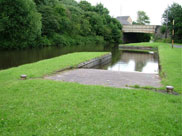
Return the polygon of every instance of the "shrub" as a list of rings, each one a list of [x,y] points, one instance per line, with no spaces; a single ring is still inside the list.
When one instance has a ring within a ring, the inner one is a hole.
[[[41,33],[41,15],[37,12],[35,4],[32,0],[0,0],[0,44],[1,42],[0,47],[3,48],[23,48],[28,47],[33,45],[30,44],[34,43],[37,38],[40,37]]]
[[[160,29],[160,31],[163,35],[165,33],[167,29],[166,26],[163,25]]]
[[[44,36],[40,38],[38,43],[36,44],[40,47],[48,46],[52,45],[52,42],[46,37],[48,36]]]
[[[159,38],[154,41],[156,42],[169,43],[173,42],[172,41],[171,38],[163,39],[159,39]]]

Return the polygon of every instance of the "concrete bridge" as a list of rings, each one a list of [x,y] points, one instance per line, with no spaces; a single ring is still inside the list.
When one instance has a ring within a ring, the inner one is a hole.
[[[159,28],[155,25],[123,25],[123,32],[126,33],[156,33],[157,32],[157,28]]]
[[[122,30],[123,34],[123,42],[125,43],[136,42],[140,42],[138,41],[137,41],[137,37],[141,37],[139,36],[143,34],[141,33],[154,34],[155,36],[155,38],[161,38],[165,36],[164,34],[161,34],[160,29],[161,26],[157,25],[142,25],[132,24],[133,21],[132,20],[130,16],[118,16],[116,19],[122,24],[123,28]]]
[[[123,34],[123,41],[124,43],[139,42],[137,39],[138,39],[137,36],[141,37],[139,35],[143,33],[152,34],[154,34],[154,37],[161,37],[160,27],[162,26],[154,25],[123,25],[123,30],[122,28]]]

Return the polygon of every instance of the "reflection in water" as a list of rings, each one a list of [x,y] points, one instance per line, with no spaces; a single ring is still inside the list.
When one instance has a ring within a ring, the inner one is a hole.
[[[132,72],[136,72],[151,73],[158,73],[158,61],[157,54],[138,53],[130,52],[122,52],[121,55],[120,59],[116,62],[115,63],[110,65],[110,66],[105,67],[104,69],[115,71],[121,71]]]
[[[8,51],[0,51],[0,70],[21,65],[23,64],[35,62],[40,60],[52,58],[58,56],[69,53],[76,52],[80,52],[85,51],[90,52],[97,51],[101,52],[102,51],[111,51],[112,53],[112,61],[110,65],[103,68],[103,66],[98,66],[99,68],[111,70],[116,71],[125,71],[134,72],[136,71],[148,73],[158,73],[158,58],[156,54],[139,53],[129,52],[121,52],[118,48],[118,46],[113,46],[113,48],[106,49],[102,46],[96,45],[98,46],[83,46],[63,47],[51,47],[36,49],[18,50],[12,51],[6,50]]]
[[[104,47],[100,45],[95,45],[97,46],[76,46],[58,47],[51,47],[39,48],[20,50],[0,50],[0,70],[3,69],[5,69],[17,66],[24,64],[30,63],[38,61],[45,59],[47,59],[55,57],[69,53],[76,52],[81,52],[85,51],[87,52],[104,51]]]

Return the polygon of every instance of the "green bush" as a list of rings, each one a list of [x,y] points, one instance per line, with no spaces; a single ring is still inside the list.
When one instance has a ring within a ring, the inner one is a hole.
[[[58,2],[58,0],[35,0],[33,1],[37,4],[35,5],[56,5]]]
[[[52,43],[47,37],[48,36],[44,36],[40,38],[38,43],[37,43],[39,47],[49,46],[53,44]]]
[[[30,47],[34,44],[38,37],[40,37],[41,33],[41,15],[37,12],[35,4],[32,0],[0,0],[0,44],[0,48],[21,48]]]
[[[164,43],[171,43],[172,42],[171,38],[166,38],[168,39],[164,39]]]
[[[105,44],[104,38],[100,36],[96,36],[95,40],[96,44],[100,45]]]
[[[167,30],[166,26],[163,25],[160,29],[160,31],[162,34],[166,34],[165,33]]]
[[[163,15],[164,23],[162,24],[166,25],[166,24],[168,25],[168,29],[171,34],[172,37],[172,32],[173,28],[175,32],[174,38],[175,42],[180,43],[182,43],[182,22],[181,24],[182,20],[182,5],[181,5],[177,3],[173,3],[172,5],[168,6],[168,8],[164,11]],[[173,19],[175,21],[174,28],[173,25]]]
[[[90,45],[90,46],[98,44],[113,43],[121,43],[121,38],[122,26],[118,21],[110,16],[108,11],[101,3],[93,7],[88,1],[82,1],[78,3],[74,0],[13,0],[0,0],[0,41],[1,43],[0,48],[23,48],[32,47],[55,46]]]
[[[158,39],[154,41],[156,42],[169,43],[171,43],[172,42],[171,38],[166,38],[168,39]]]
[[[69,38],[67,36],[58,34],[56,33],[54,33],[51,38],[52,42],[53,45],[58,46],[69,46],[70,44]]]

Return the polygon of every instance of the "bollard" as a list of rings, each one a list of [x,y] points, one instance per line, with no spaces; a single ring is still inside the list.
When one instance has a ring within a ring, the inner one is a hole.
[[[174,87],[172,86],[166,86],[166,89],[168,93],[173,91]]]
[[[27,75],[21,75],[20,77],[22,80],[26,80],[27,79]]]

